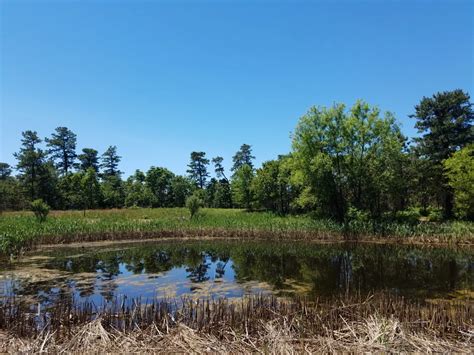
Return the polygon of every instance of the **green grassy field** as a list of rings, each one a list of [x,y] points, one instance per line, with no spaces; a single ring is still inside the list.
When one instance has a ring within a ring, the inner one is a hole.
[[[195,218],[190,219],[188,211],[183,208],[155,209],[89,210],[84,216],[83,211],[52,211],[45,222],[38,222],[30,212],[17,212],[5,213],[0,216],[0,251],[5,254],[17,253],[35,244],[81,242],[111,240],[174,237],[268,238],[322,240],[363,239],[395,240],[400,241],[459,243],[474,244],[474,222],[456,222],[432,223],[424,222],[414,225],[393,223],[375,226],[371,223],[357,223],[347,226],[323,219],[316,220],[308,216],[280,216],[263,212],[250,212],[234,209],[202,209]]]

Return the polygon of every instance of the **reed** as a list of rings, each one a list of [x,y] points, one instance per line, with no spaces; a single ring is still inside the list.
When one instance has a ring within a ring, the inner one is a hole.
[[[0,336],[4,338],[1,343],[13,346],[9,351],[65,351],[146,350],[177,351],[177,343],[182,351],[198,350],[202,344],[207,344],[217,351],[301,351],[306,349],[331,351],[354,350],[375,351],[469,351],[474,333],[472,304],[462,303],[455,304],[446,302],[432,303],[413,302],[397,296],[380,293],[366,298],[359,295],[346,296],[342,298],[309,300],[302,298],[281,300],[271,296],[256,296],[239,299],[195,300],[191,299],[165,300],[117,299],[113,302],[97,305],[90,303],[77,304],[69,296],[61,299],[51,306],[40,311],[35,307],[24,305],[17,299],[6,300],[0,307]]]
[[[0,252],[6,254],[17,254],[38,244],[45,244],[134,239],[146,239],[170,237],[197,237],[224,238],[326,240],[332,241],[345,240],[379,240],[409,243],[413,242],[465,244],[474,244],[474,223],[470,222],[422,223],[411,225],[388,223],[382,225],[362,224],[347,227],[330,220],[315,220],[308,216],[278,216],[270,213],[258,212],[246,212],[242,210],[204,209],[196,218],[190,219],[186,209],[179,208],[156,209],[92,210],[83,215],[82,211],[53,211],[47,221],[41,223],[35,220],[31,213],[26,212],[6,213],[0,217]]]

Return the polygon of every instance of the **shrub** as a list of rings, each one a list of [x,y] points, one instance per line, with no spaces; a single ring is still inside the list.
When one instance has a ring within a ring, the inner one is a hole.
[[[186,207],[189,209],[191,218],[193,218],[202,206],[203,205],[203,201],[196,195],[194,194],[186,199]]]
[[[430,222],[441,222],[443,219],[443,213],[441,209],[432,209],[429,211],[428,218]]]
[[[36,199],[38,200],[34,200],[31,204],[31,209],[34,213],[35,216],[39,222],[43,222],[45,221],[48,214],[49,214],[50,208],[42,199]]]
[[[419,208],[412,207],[414,208],[409,208],[405,210],[395,212],[395,218],[396,222],[409,224],[412,225],[418,224],[421,216],[420,212]]]

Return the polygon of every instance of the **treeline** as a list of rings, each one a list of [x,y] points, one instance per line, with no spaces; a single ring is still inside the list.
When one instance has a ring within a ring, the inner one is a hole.
[[[357,101],[350,109],[341,103],[328,107],[313,107],[300,119],[292,137],[292,151],[255,168],[251,145],[243,144],[233,157],[231,171],[226,173],[221,156],[208,159],[205,152],[192,152],[186,176],[177,175],[163,167],[151,167],[146,173],[138,170],[124,181],[119,166],[121,158],[115,146],[110,146],[101,156],[94,148],[85,148],[78,154],[76,150],[76,135],[66,127],[58,127],[52,135],[42,140],[35,131],[23,131],[20,150],[15,154],[17,175],[13,177],[11,166],[0,162],[0,205],[2,210],[15,210],[28,208],[32,200],[41,199],[54,209],[76,209],[138,207],[182,207],[190,195],[196,196],[205,207],[263,209],[281,213],[311,213],[341,221],[350,219],[373,220],[400,218],[418,220],[422,214],[432,219],[453,218],[474,219],[474,132],[472,124],[474,116],[469,95],[460,89],[422,98],[411,116],[421,136],[410,141],[403,135],[395,118],[390,112],[384,113],[362,101]]]

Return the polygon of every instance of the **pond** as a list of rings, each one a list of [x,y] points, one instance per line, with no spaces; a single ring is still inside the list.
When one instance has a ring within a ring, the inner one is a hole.
[[[325,244],[294,242],[166,241],[140,244],[97,245],[88,247],[68,247],[44,249],[10,262],[5,261],[0,264],[0,290],[3,296],[13,296],[34,303],[51,303],[63,296],[71,296],[78,302],[86,301],[99,304],[118,298],[137,298],[148,299],[194,297],[198,298],[237,297],[252,294],[271,294],[288,297],[299,295],[310,297],[332,297],[356,292],[366,294],[382,290],[415,299],[466,299],[472,302],[474,291],[474,249],[428,248],[387,244]]]

